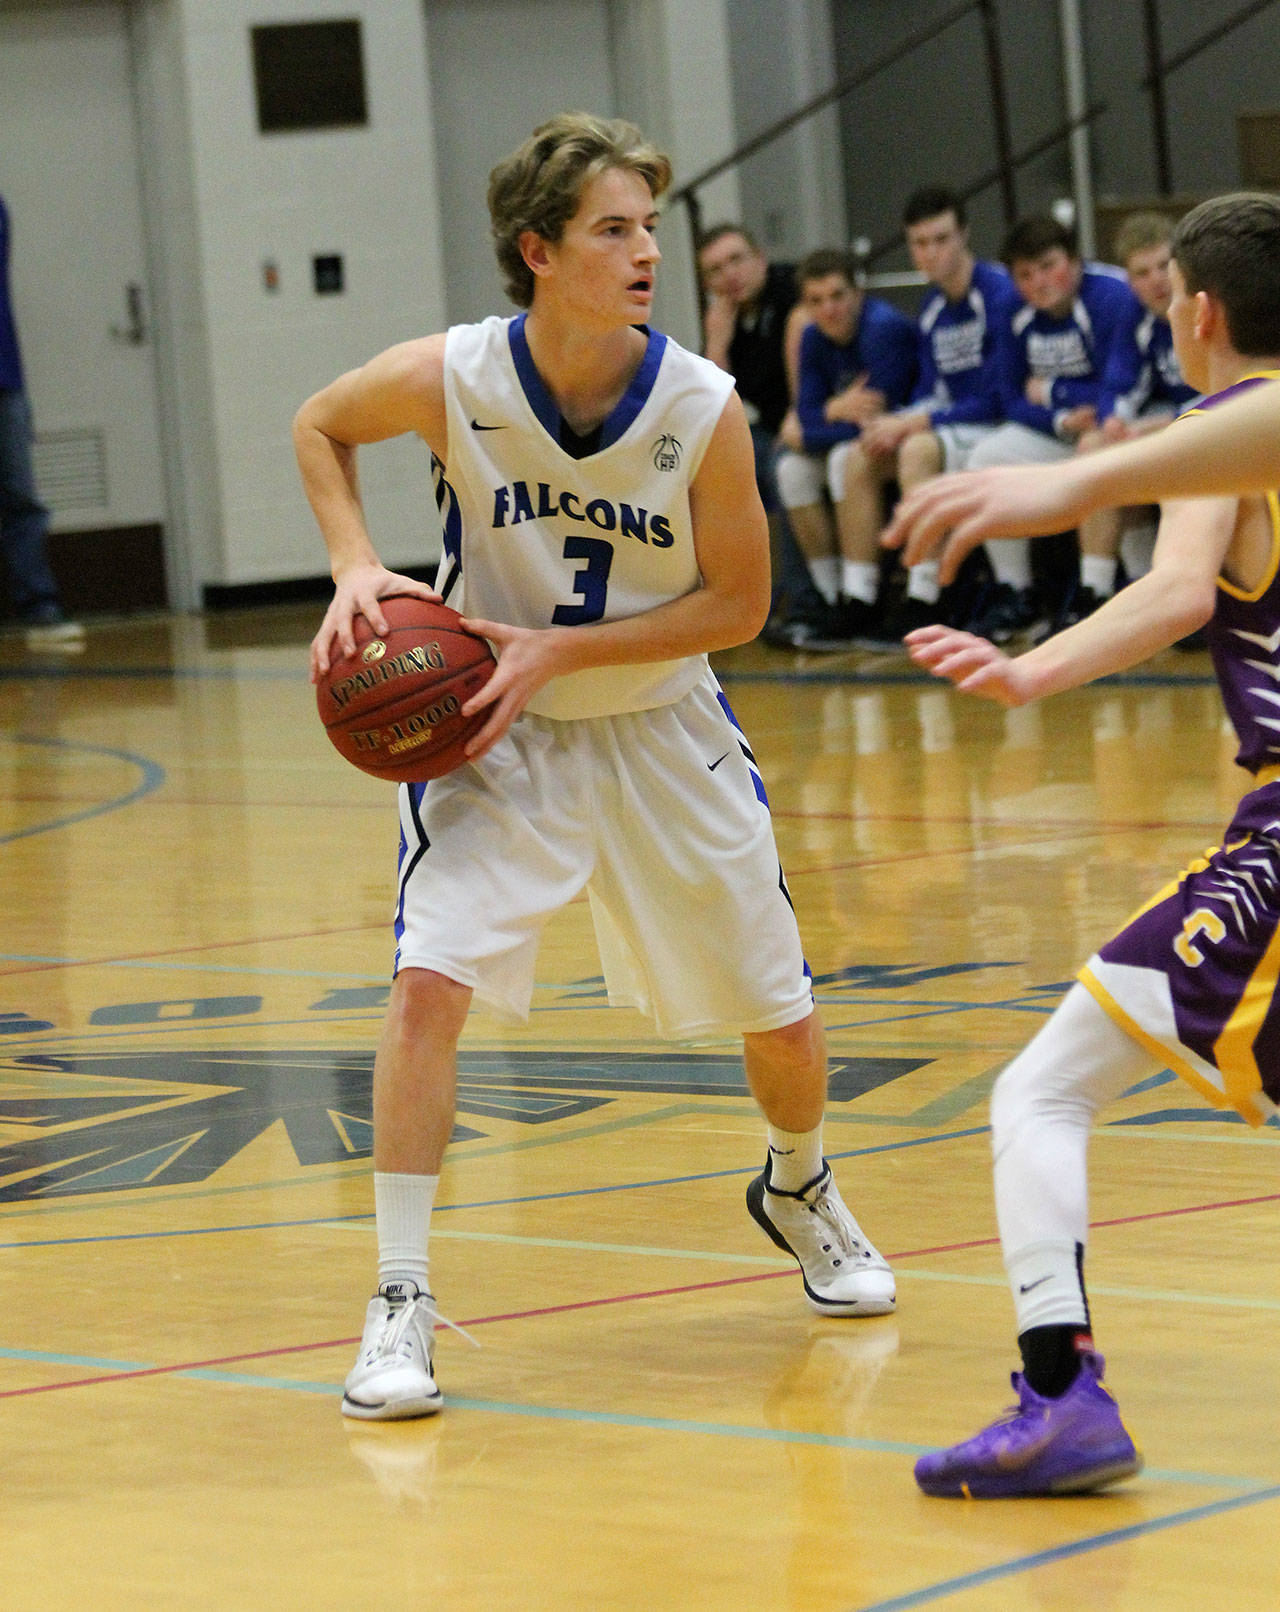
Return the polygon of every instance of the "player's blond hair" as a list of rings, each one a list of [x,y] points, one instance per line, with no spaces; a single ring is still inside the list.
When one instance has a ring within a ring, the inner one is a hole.
[[[1113,250],[1116,261],[1124,267],[1135,253],[1169,243],[1173,233],[1173,223],[1163,214],[1152,211],[1143,211],[1126,216],[1117,229]]]
[[[508,293],[517,306],[527,308],[532,305],[535,277],[525,262],[519,245],[521,234],[531,230],[547,242],[557,243],[576,212],[584,185],[606,169],[617,168],[637,173],[644,179],[655,199],[663,194],[671,182],[671,162],[631,123],[582,112],[567,112],[539,126],[524,144],[494,168],[489,176],[488,201],[494,246]]]

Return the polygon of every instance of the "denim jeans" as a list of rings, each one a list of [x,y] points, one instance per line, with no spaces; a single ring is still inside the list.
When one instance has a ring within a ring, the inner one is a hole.
[[[61,613],[56,583],[49,564],[46,542],[48,516],[36,493],[31,453],[31,411],[23,391],[0,389],[0,541],[12,605],[18,618],[28,623],[59,619]]]

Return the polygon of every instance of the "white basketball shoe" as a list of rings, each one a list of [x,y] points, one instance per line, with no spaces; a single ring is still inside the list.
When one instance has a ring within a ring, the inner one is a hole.
[[[809,1306],[820,1314],[843,1316],[872,1316],[894,1312],[896,1301],[895,1279],[889,1266],[863,1233],[845,1204],[824,1159],[822,1172],[797,1193],[776,1190],[771,1184],[770,1162],[747,1188],[748,1211],[775,1244],[798,1261]]]
[[[439,1318],[431,1294],[420,1292],[412,1281],[384,1282],[369,1303],[357,1361],[346,1379],[341,1409],[345,1416],[366,1420],[406,1419],[436,1414],[441,1408],[444,1400],[432,1374],[435,1324]]]

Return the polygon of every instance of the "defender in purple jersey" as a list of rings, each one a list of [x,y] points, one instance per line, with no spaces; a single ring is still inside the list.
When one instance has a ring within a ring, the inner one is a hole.
[[[1224,703],[1240,740],[1237,761],[1254,780],[1217,848],[1194,861],[1094,955],[1041,1032],[1001,1075],[992,1096],[996,1213],[1017,1316],[1023,1371],[1013,1376],[1019,1402],[1006,1417],[964,1443],[920,1459],[916,1479],[930,1495],[981,1497],[1075,1492],[1099,1488],[1138,1471],[1141,1460],[1102,1381],[1102,1363],[1093,1346],[1083,1272],[1087,1226],[1086,1142],[1098,1108],[1156,1069],[1172,1067],[1217,1106],[1234,1108],[1254,1126],[1267,1121],[1280,1102],[1280,533],[1280,504],[1272,493],[1244,498],[1186,499],[1164,503],[1152,570],[1079,623],[1016,659],[971,634],[932,626],[910,636],[913,659],[965,690],[1013,707],[1123,669],[1205,624]],[[1280,197],[1249,194],[1217,198],[1192,210],[1174,232],[1170,318],[1175,350],[1187,382],[1207,394],[1201,409],[1280,377]]]

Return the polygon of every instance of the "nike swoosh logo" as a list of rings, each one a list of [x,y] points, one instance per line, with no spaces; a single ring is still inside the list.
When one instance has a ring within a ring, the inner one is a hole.
[[[732,752],[727,752],[711,764],[707,762],[708,770],[713,772],[727,757]]]
[[[1052,1273],[1039,1278],[1032,1282],[1027,1284],[1021,1284],[1019,1288],[1019,1294],[1024,1295],[1046,1282],[1052,1279]]]
[[[490,424],[482,424],[473,417],[470,422],[471,429],[475,431],[492,431],[506,428],[504,424],[488,425]]]

